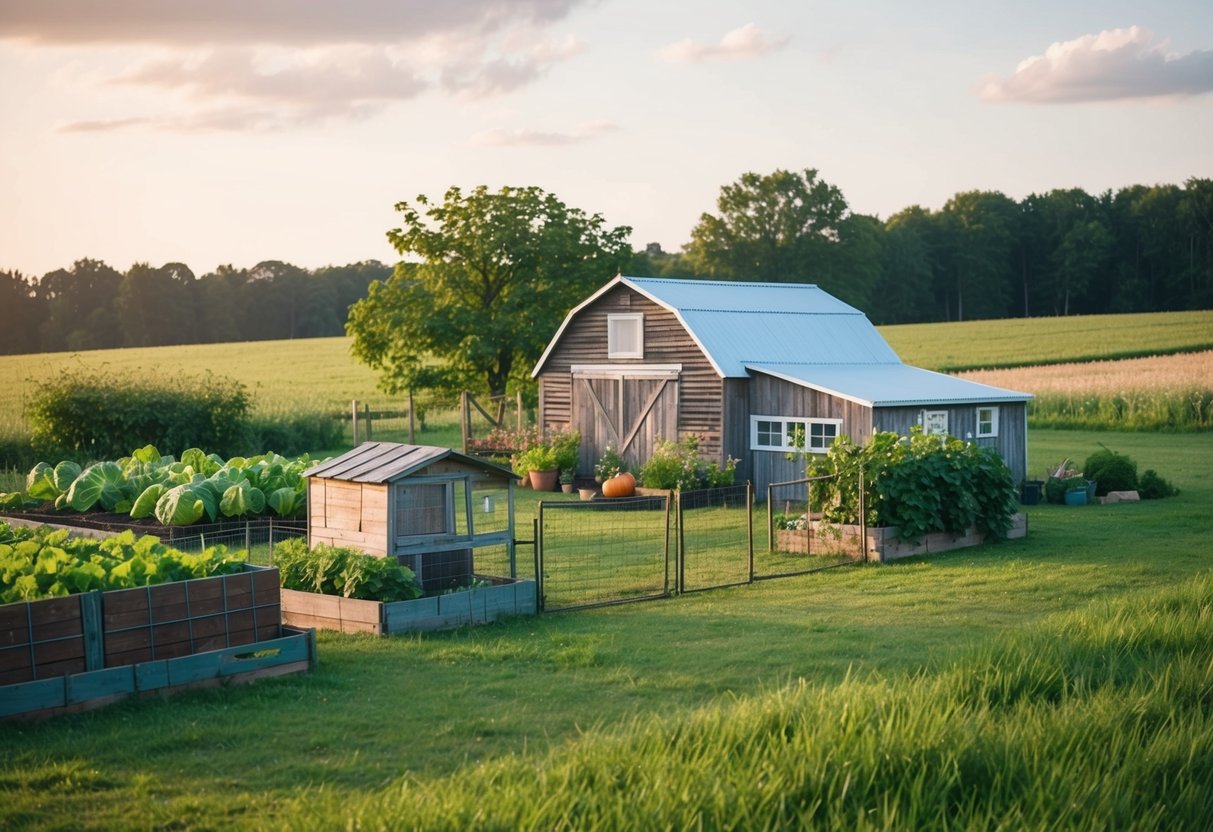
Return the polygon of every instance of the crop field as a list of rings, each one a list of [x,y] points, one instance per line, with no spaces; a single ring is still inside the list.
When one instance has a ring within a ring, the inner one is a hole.
[[[1103,429],[1213,430],[1213,351],[1201,352],[1112,361],[1099,361],[964,372],[960,376],[976,381],[1032,393],[1037,397],[1029,406],[1030,423],[1035,427]]]
[[[882,566],[862,566],[625,606],[546,615],[469,630],[383,639],[323,633],[318,668],[311,674],[139,702],[33,724],[0,723],[0,826],[7,828],[619,828],[642,817],[659,827],[768,828],[799,826],[885,828],[1046,828],[1203,829],[1213,809],[1213,725],[1206,706],[1213,691],[1213,614],[1207,507],[1213,498],[1213,435],[1042,431],[1031,436],[1032,470],[1065,456],[1082,459],[1102,442],[1171,478],[1183,493],[1172,499],[1112,506],[1031,506],[1029,538]]]
[[[946,323],[883,326],[879,330],[905,363],[945,372],[1139,357],[1213,349],[1213,310],[1093,316],[1047,317]]]

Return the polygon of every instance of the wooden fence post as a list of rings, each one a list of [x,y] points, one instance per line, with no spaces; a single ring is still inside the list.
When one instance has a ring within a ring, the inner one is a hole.
[[[372,421],[370,407],[369,403],[364,403],[364,411],[365,425],[366,441],[368,442],[372,441]]]
[[[358,404],[356,399],[351,401],[352,436],[353,445],[358,446]]]
[[[409,444],[415,444],[415,417],[414,398],[412,390],[410,388],[408,395],[409,425]]]
[[[462,453],[467,454],[469,450],[468,446],[468,442],[471,431],[469,397],[468,390],[461,391],[460,403],[462,445]]]

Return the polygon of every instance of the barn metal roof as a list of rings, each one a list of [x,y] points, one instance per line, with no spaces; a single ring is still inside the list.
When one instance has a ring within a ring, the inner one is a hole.
[[[767,374],[812,389],[818,390],[871,407],[940,405],[950,403],[1004,403],[1028,401],[1032,394],[992,386],[903,364],[812,364],[800,362],[775,364],[769,363],[748,365],[748,369]]]
[[[721,377],[747,377],[751,371],[761,372],[871,406],[921,405],[964,402],[1021,402],[1032,398],[1031,394],[985,385],[904,364],[863,313],[812,284],[743,282],[631,277],[619,275],[569,313],[532,372],[537,376],[567,327],[582,310],[620,284],[626,285],[674,314]]]
[[[621,283],[630,287],[674,314],[703,352],[721,377],[746,377],[746,362],[790,362],[810,360],[826,363],[894,363],[900,360],[861,311],[843,302],[812,284],[740,282],[618,276],[568,314],[532,373],[536,376],[570,322],[581,310]]]
[[[510,469],[442,447],[394,443],[366,442],[344,454],[304,471],[306,477],[318,477],[364,483],[387,483],[403,478],[434,463],[448,458],[493,473],[498,473],[508,480],[515,476]]]

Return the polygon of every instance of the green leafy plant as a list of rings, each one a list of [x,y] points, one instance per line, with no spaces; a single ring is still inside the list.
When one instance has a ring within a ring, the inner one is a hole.
[[[594,473],[597,480],[604,481],[613,477],[626,470],[621,455],[608,444],[594,466]]]
[[[573,429],[563,432],[554,434],[548,438],[548,443],[554,453],[556,467],[563,472],[569,472],[570,478],[575,473],[578,462],[581,437],[579,431]]]
[[[640,479],[645,487],[686,490],[732,485],[736,461],[729,457],[724,466],[714,462],[708,463],[699,456],[697,437],[691,435],[677,443],[670,440],[659,440],[653,454],[640,470]]]
[[[274,545],[273,562],[278,567],[282,586],[287,589],[384,602],[413,599],[421,596],[422,591],[413,572],[391,558],[379,558],[348,548],[320,544],[310,550],[305,539],[297,538]]]
[[[67,595],[85,591],[119,589],[239,572],[244,569],[245,553],[230,551],[222,546],[211,547],[198,554],[183,553],[162,544],[158,538],[146,535],[138,537],[128,531],[103,540],[72,536],[65,530],[53,530],[48,527],[26,528],[0,523],[0,603]]]
[[[1001,540],[1011,528],[1019,497],[1009,470],[995,450],[964,442],[953,437],[928,436],[915,427],[907,438],[888,432],[876,433],[866,445],[858,446],[845,436],[839,437],[826,455],[813,459],[807,467],[812,505],[830,523],[855,524],[859,521],[860,503],[859,484],[863,479],[865,519],[868,526],[893,526],[902,540],[917,540],[929,533],[943,531],[960,534],[974,525],[979,532]]]

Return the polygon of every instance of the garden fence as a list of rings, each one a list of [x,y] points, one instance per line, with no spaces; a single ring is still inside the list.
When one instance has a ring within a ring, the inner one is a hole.
[[[748,583],[753,580],[754,556],[752,515],[753,497],[751,485],[678,492],[676,499],[677,510],[675,516],[677,540],[678,591],[683,593]]]
[[[536,556],[536,578],[540,608],[544,610],[568,609],[621,603],[666,596],[671,592],[670,556],[670,517],[671,501],[668,496],[645,496],[583,502],[540,502],[537,526]]]
[[[814,482],[834,479],[833,475],[773,483],[767,486],[767,526],[768,544],[760,555],[756,557],[755,578],[759,579],[799,575],[862,561],[865,549],[861,544],[866,530],[860,528],[858,535],[844,534],[841,528],[823,520],[820,508],[812,505],[810,485]],[[860,488],[862,501],[862,478]]]
[[[224,545],[231,549],[248,550],[248,563],[265,566],[273,565],[272,549],[275,544],[294,538],[307,536],[306,522],[268,519],[171,528],[171,534],[162,534],[161,538],[164,543],[182,551],[198,551],[214,545]]]

